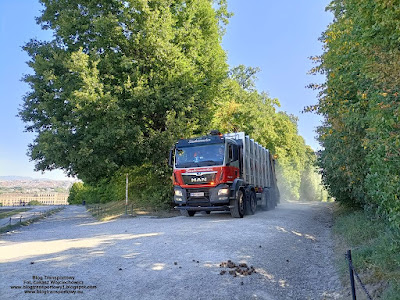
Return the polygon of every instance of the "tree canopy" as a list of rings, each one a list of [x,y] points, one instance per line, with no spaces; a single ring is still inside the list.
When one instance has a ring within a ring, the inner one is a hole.
[[[324,44],[323,56],[314,58],[318,65],[313,71],[326,74],[326,82],[320,87],[320,99],[316,108],[318,113],[324,116],[325,122],[319,129],[319,139],[324,149],[321,156],[321,166],[324,170],[323,179],[330,192],[338,201],[360,205],[388,218],[392,224],[398,227],[400,223],[400,205],[399,201],[400,179],[398,171],[400,167],[399,83],[400,57],[400,34],[398,30],[400,7],[392,1],[357,0],[333,0],[327,9],[334,13],[334,21],[323,34],[321,38]]]
[[[113,174],[119,167],[137,165],[147,161],[160,163],[172,141],[183,131],[190,133],[197,132],[209,122],[211,117],[209,109],[228,70],[225,53],[221,47],[221,22],[226,22],[225,1],[219,1],[219,10],[214,9],[212,1],[204,0],[185,1],[181,0],[89,1],[42,1],[45,8],[38,22],[45,29],[54,30],[54,40],[47,42],[32,40],[23,47],[31,57],[29,65],[34,71],[33,75],[25,76],[24,80],[31,86],[31,92],[26,95],[20,114],[21,118],[29,124],[25,129],[38,133],[36,138],[29,148],[30,157],[36,162],[36,170],[64,169],[71,175],[77,175],[86,182],[95,182]],[[179,128],[174,124],[191,124]]]
[[[216,102],[215,113],[210,127],[218,128],[223,132],[227,132],[244,131],[259,143],[272,151],[277,158],[278,180],[279,187],[285,198],[292,199],[298,199],[300,196],[300,189],[303,173],[311,167],[315,173],[315,155],[311,149],[307,147],[303,138],[298,134],[297,123],[297,118],[284,112],[276,110],[280,107],[279,99],[273,99],[269,97],[267,93],[257,91],[255,81],[258,68],[247,67],[240,65],[230,70],[230,76],[225,82],[220,96]]]

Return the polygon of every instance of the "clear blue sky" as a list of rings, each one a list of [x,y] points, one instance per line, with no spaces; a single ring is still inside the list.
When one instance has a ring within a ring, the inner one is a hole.
[[[281,104],[281,109],[299,117],[299,132],[305,139],[307,143],[315,149],[320,148],[315,140],[315,127],[319,125],[320,117],[310,114],[300,114],[304,107],[317,102],[316,93],[305,88],[308,83],[324,80],[319,76],[306,75],[312,64],[307,57],[322,54],[322,46],[318,39],[332,19],[331,14],[324,11],[329,0],[309,0],[305,1],[291,0],[284,1],[268,0],[228,0],[229,10],[234,13],[227,28],[222,47],[228,52],[228,63],[232,66],[243,64],[247,66],[258,67],[262,70],[258,75],[257,88],[261,91],[266,91],[272,98],[278,98]],[[20,119],[16,117],[23,95],[27,93],[29,87],[21,79],[23,75],[31,72],[26,63],[28,57],[21,47],[32,38],[43,39],[51,39],[51,33],[42,31],[34,19],[40,15],[41,5],[35,0],[1,0],[0,5],[0,140],[0,176],[13,175],[55,179],[66,179],[63,171],[42,172],[34,172],[34,163],[30,161],[26,154],[28,145],[34,138],[33,134],[24,132],[24,125]]]

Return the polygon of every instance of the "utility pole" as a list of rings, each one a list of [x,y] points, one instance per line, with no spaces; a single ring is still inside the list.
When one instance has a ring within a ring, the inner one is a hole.
[[[125,215],[127,215],[128,199],[128,173],[126,173],[126,196],[125,211]]]

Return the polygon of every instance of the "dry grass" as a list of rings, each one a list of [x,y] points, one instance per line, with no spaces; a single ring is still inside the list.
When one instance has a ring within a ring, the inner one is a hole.
[[[32,223],[36,222],[42,219],[52,215],[64,209],[64,207],[60,207],[62,208],[57,208],[46,212],[39,215],[38,216],[22,222],[21,223],[17,223],[12,225],[8,225],[0,228],[0,233],[8,232],[9,231],[13,230],[22,226],[27,226]]]
[[[0,211],[0,219],[7,218],[12,216],[16,214],[18,214],[22,212],[28,211],[31,209],[29,208],[23,208],[21,209],[12,208],[8,209],[4,209]]]

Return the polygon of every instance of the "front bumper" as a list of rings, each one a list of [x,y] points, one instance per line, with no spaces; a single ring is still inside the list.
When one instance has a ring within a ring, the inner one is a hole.
[[[224,184],[222,184],[212,188],[195,188],[185,189],[178,186],[174,186],[174,203],[178,206],[174,207],[177,209],[202,210],[229,210],[230,193],[229,186]],[[229,189],[229,193],[219,194],[220,190]]]
[[[206,207],[200,206],[196,207],[192,206],[175,206],[174,209],[181,210],[200,211],[229,211],[232,206],[226,205],[224,206],[212,206]]]

